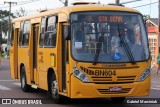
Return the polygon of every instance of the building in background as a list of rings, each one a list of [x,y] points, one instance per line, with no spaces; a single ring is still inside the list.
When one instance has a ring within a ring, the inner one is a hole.
[[[148,31],[149,46],[152,58],[151,67],[156,66],[157,66],[157,62],[156,58],[158,54],[159,50],[158,37],[158,18],[151,18],[149,19],[148,19],[146,23]]]

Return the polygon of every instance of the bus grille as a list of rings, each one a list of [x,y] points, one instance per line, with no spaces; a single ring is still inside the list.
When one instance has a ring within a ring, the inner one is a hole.
[[[109,89],[97,89],[100,94],[117,94],[130,93],[128,92],[132,89],[130,88],[122,88],[122,90],[120,91],[109,91]]]
[[[114,83],[133,83],[135,80],[136,76],[117,76],[117,81],[114,81]],[[91,77],[93,82],[100,83],[113,83],[112,78],[113,77],[99,77],[93,76]]]

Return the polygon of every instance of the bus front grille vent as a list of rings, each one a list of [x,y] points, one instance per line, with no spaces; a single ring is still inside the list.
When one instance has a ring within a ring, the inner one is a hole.
[[[117,76],[117,81],[120,82],[134,82],[136,77],[137,76]]]
[[[114,83],[112,82],[119,83],[132,83],[136,81],[135,78],[136,80],[136,76],[118,76],[116,77],[116,81],[113,81],[113,77],[103,77],[93,76],[91,77],[93,82],[105,82],[110,83],[108,82]]]
[[[123,88],[119,91],[111,91],[108,89],[97,89],[100,94],[118,94],[129,93],[131,89],[132,88]]]

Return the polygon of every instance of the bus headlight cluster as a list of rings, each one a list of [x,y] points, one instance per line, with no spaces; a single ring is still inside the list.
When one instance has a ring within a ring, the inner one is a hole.
[[[149,67],[140,75],[142,76],[140,76],[138,81],[143,81],[149,76],[151,72],[150,67]]]
[[[76,77],[82,81],[85,82],[90,82],[90,81],[86,74],[85,74],[81,71],[76,68],[74,70],[73,68],[73,73],[75,77]]]

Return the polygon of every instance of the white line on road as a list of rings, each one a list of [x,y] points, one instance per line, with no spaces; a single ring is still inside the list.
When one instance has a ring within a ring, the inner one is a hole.
[[[151,81],[151,82],[156,83],[160,83],[160,82],[155,81]]]
[[[152,87],[160,87],[159,85],[152,85]]]
[[[16,81],[14,80],[0,80],[1,81],[5,81],[3,82],[8,81]]]
[[[160,88],[155,88],[151,87],[151,89],[158,90],[160,90]]]
[[[21,83],[12,83],[19,86],[21,86]]]
[[[0,85],[0,90],[11,90],[11,89],[4,86]]]

